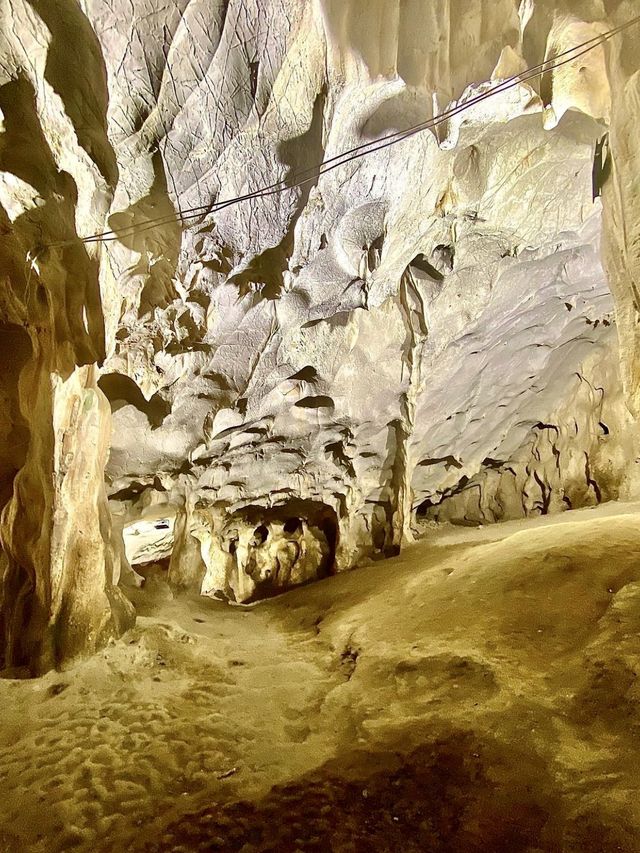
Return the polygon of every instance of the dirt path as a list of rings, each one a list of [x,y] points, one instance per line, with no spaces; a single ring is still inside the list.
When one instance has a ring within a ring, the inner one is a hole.
[[[323,667],[324,656],[276,627],[266,610],[255,609],[242,612],[203,599],[172,601],[158,583],[152,583],[136,627],[125,639],[68,672],[51,674],[35,682],[0,682],[4,718],[0,735],[1,849],[18,851],[119,850],[146,837],[155,838],[159,827],[178,814],[216,799],[265,793],[276,781],[303,773],[332,754],[332,741],[314,731],[315,710],[331,688],[342,680],[339,671]]]

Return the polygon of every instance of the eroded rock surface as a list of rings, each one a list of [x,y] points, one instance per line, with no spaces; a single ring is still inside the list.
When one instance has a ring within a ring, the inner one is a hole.
[[[415,533],[416,516],[476,523],[574,508],[634,494],[637,363],[637,164],[633,149],[633,117],[637,112],[637,27],[573,62],[487,99],[478,99],[501,81],[633,17],[632,3],[418,0],[407,2],[269,0],[104,2],[100,0],[15,0],[2,6],[0,57],[0,248],[4,281],[0,310],[4,333],[2,393],[2,639],[5,665],[45,668],[129,625],[132,616],[116,583],[135,579],[130,563],[169,556],[173,584],[247,601],[266,583],[273,591],[394,552]],[[468,107],[442,124],[319,175],[310,166],[441,114],[451,103]],[[149,540],[144,554],[125,544],[155,505],[166,505],[173,535]],[[212,212],[213,204],[297,177],[305,183]],[[297,506],[315,506],[334,521],[331,534]],[[599,250],[603,207],[609,289]],[[76,237],[107,231],[107,241],[80,243]],[[301,519],[301,534],[284,531],[289,518]],[[261,526],[269,532],[264,542],[251,543]]]
[[[201,554],[206,570],[201,586],[201,593],[238,602],[261,598],[323,577],[329,574],[334,565],[337,530],[337,522],[334,515],[320,505],[301,505],[301,515],[285,517],[282,509],[269,512],[253,506],[230,517],[221,523],[211,511],[201,510],[196,513],[196,524],[193,534],[201,543]]]

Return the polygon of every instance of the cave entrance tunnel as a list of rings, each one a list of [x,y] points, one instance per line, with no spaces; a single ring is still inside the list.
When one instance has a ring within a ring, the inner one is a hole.
[[[334,571],[338,537],[338,519],[335,511],[323,503],[308,500],[294,499],[282,505],[270,508],[251,505],[228,516],[219,533],[224,569],[209,564],[202,588],[203,594],[239,603],[251,602],[275,596],[289,589],[327,577]]]
[[[141,583],[153,566],[159,566],[165,572],[168,567],[168,562],[172,554],[174,546],[177,508],[168,503],[151,507],[143,511],[138,518],[129,520],[123,525],[122,534],[126,559],[133,570],[137,581]]]
[[[338,517],[335,511],[324,503],[310,500],[294,499],[282,505],[270,508],[253,505],[231,512],[204,505],[198,507],[188,525],[191,542],[198,545],[187,554],[175,554],[176,565],[186,558],[191,564],[188,571],[194,583],[188,588],[205,596],[234,604],[251,603],[280,594],[291,588],[325,578],[334,572],[339,533]],[[169,568],[175,549],[185,547],[177,521],[179,510],[174,504],[165,503],[145,508],[138,517],[127,519],[122,528],[125,555],[138,585],[151,577],[161,575],[171,584],[173,580]]]

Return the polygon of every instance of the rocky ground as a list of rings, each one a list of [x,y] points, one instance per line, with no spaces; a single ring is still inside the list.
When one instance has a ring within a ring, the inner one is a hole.
[[[145,586],[133,594],[140,615],[136,627],[101,654],[39,680],[0,680],[0,849],[5,853],[76,851],[349,851],[443,851],[603,853],[640,851],[640,686],[640,575],[639,504],[611,504],[549,518],[477,528],[432,528],[427,539],[396,558],[332,578],[250,608],[232,608],[208,599],[173,598],[159,569],[150,569]]]

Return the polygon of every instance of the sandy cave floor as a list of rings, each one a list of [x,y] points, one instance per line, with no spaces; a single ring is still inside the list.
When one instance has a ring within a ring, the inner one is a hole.
[[[144,589],[134,593],[140,616],[136,628],[95,657],[35,681],[0,680],[0,851],[259,851],[427,851],[638,853],[640,844],[640,504],[612,504],[559,516],[476,529],[441,528],[396,559],[348,573],[245,610],[204,599],[173,598],[159,572],[151,571]]]

